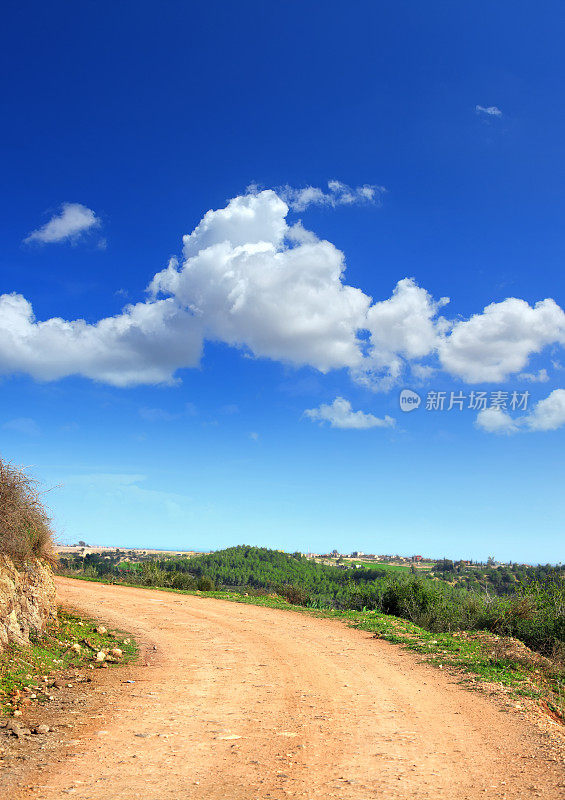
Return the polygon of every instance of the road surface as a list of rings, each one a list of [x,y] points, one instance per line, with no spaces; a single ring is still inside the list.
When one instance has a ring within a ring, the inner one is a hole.
[[[282,800],[289,798],[360,800],[375,798],[473,800],[477,798],[564,798],[565,775],[545,733],[527,719],[482,694],[462,689],[453,677],[421,662],[415,655],[332,620],[317,619],[295,613],[192,596],[60,579],[56,580],[62,603],[135,634],[142,644],[142,660],[137,667],[105,671],[97,710],[67,750],[68,755],[43,773],[37,786],[12,797],[94,800]]]

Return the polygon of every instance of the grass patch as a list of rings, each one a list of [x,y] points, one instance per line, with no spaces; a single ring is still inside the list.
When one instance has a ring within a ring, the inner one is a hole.
[[[137,647],[133,638],[126,633],[109,630],[99,634],[100,623],[60,609],[58,620],[41,637],[34,639],[29,647],[11,646],[0,655],[0,712],[11,713],[33,702],[48,702],[53,695],[53,681],[72,668],[89,668],[100,667],[103,662],[111,667],[130,662],[137,657]],[[96,661],[96,652],[107,651],[112,660],[110,651],[116,648],[122,649],[122,655],[115,660]],[[73,645],[79,645],[80,651],[72,650]]]

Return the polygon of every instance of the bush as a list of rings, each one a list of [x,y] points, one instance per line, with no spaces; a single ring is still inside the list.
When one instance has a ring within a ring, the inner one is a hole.
[[[171,584],[172,588],[176,589],[187,590],[191,590],[196,588],[196,582],[194,578],[190,573],[175,572]]]
[[[66,561],[71,570],[85,571],[94,568],[99,575],[111,574],[123,581],[148,585],[209,591],[217,587],[245,592],[251,596],[275,593],[294,604],[315,608],[334,608],[340,610],[373,610],[404,618],[430,631],[445,632],[460,630],[487,631],[506,637],[514,637],[543,654],[565,659],[565,579],[563,569],[549,566],[528,568],[522,581],[503,582],[504,572],[489,568],[505,588],[503,595],[490,594],[472,574],[469,583],[453,585],[444,580],[418,575],[391,573],[379,568],[339,569],[275,551],[243,545],[192,558],[177,557],[120,565],[118,557],[109,554],[78,556]],[[447,571],[446,575],[453,577],[459,573]],[[445,566],[445,560],[437,563]]]
[[[53,533],[49,516],[40,498],[36,481],[20,469],[0,459],[0,554],[5,555],[17,561],[22,561],[33,557],[42,558],[52,562],[56,560],[53,541]]]
[[[300,587],[293,585],[284,585],[275,587],[276,594],[286,599],[290,604],[307,606],[311,599],[307,591],[306,591]]]

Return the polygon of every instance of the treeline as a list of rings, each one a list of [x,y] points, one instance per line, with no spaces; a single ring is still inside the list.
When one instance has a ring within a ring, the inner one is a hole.
[[[275,593],[292,603],[317,608],[374,610],[408,619],[431,631],[485,630],[518,638],[532,648],[549,655],[565,648],[565,582],[562,571],[540,580],[526,578],[514,584],[514,592],[496,597],[484,591],[475,591],[440,580],[409,574],[390,573],[377,568],[359,569],[341,569],[316,563],[297,553],[292,556],[278,551],[246,546],[239,546],[193,558],[167,558],[139,563],[120,560],[119,556],[91,555],[61,559],[61,567],[69,573],[109,578],[121,582],[189,590],[236,589],[259,594]]]
[[[454,561],[447,559],[440,559],[431,569],[430,576],[438,578],[453,585],[471,590],[491,592],[497,595],[501,596],[514,594],[519,587],[536,582],[544,583],[555,580],[559,581],[565,574],[564,566],[545,565],[529,566],[518,564],[512,564],[496,566],[475,564],[471,565],[463,561]]]

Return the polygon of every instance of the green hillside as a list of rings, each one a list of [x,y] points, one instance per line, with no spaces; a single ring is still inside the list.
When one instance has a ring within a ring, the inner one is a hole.
[[[450,569],[434,577],[387,571],[377,567],[357,568],[319,564],[298,553],[291,555],[279,551],[243,545],[192,558],[176,557],[140,561],[124,561],[116,554],[93,554],[61,559],[61,566],[70,574],[80,574],[93,577],[101,576],[121,582],[188,590],[208,591],[214,588],[234,588],[260,594],[275,593],[292,603],[314,608],[331,608],[341,610],[373,610],[405,618],[430,631],[483,630],[517,637],[533,648],[545,653],[565,652],[565,580],[562,568],[549,567],[532,569],[532,574],[512,580],[512,592],[504,583],[504,595],[498,596],[482,589],[470,589],[445,579],[451,575]]]

